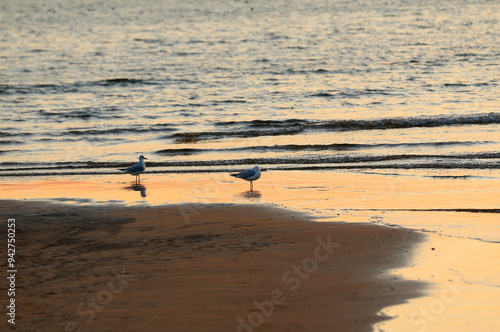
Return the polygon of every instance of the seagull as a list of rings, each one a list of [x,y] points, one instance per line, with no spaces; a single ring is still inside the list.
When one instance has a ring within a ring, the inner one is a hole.
[[[255,167],[239,173],[235,174],[229,174],[234,177],[243,179],[247,181],[250,181],[250,190],[253,191],[253,181],[254,181],[260,178],[261,174],[261,172],[258,166],[255,166]]]
[[[144,172],[145,170],[145,166],[144,159],[148,160],[147,159],[147,158],[142,155],[139,158],[139,163],[125,169],[119,169],[122,171],[136,176],[136,183],[138,177],[140,183],[140,174]]]

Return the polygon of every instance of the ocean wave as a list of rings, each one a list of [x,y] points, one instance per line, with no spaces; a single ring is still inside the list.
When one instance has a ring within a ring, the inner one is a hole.
[[[433,165],[437,168],[474,168],[484,166],[487,168],[500,168],[500,153],[478,153],[474,154],[427,155],[423,154],[375,155],[339,155],[325,156],[321,155],[315,156],[303,156],[251,158],[240,159],[218,160],[176,161],[169,162],[149,163],[148,164],[159,166],[181,167],[200,166],[220,166],[262,164],[271,165],[313,165],[336,164],[357,164],[348,166],[356,168],[376,168],[380,166],[388,167],[393,166],[397,168],[401,165],[410,168],[422,168],[422,165]],[[401,163],[386,164],[386,166],[379,163],[396,161]]]
[[[379,130],[440,127],[451,126],[477,125],[500,124],[500,113],[492,113],[483,114],[454,115],[427,117],[408,117],[372,119],[342,120],[331,120],[321,121],[290,119],[281,121],[272,120],[230,121],[216,122],[216,126],[224,127],[233,130],[198,132],[186,132],[176,133],[170,136],[178,143],[190,143],[198,141],[236,137],[244,138],[250,137],[286,135],[298,134],[307,131],[348,131]]]
[[[15,95],[19,94],[23,95],[34,94],[60,93],[66,93],[71,92],[76,90],[75,86],[67,85],[45,84],[35,84],[31,85],[27,84],[19,85],[10,85],[0,85],[0,95]]]
[[[191,155],[214,151],[215,150],[209,150],[209,151],[202,149],[185,148],[182,148],[178,149],[165,149],[156,151],[157,154],[169,155],[170,156],[187,155]]]
[[[16,145],[25,143],[23,141],[15,140],[0,140],[0,146],[3,145]],[[1,136],[1,131],[0,133],[0,138]]]
[[[196,132],[187,132],[175,133],[169,136],[169,138],[173,138],[178,143],[191,143],[204,140],[208,140],[224,138],[232,138],[236,137],[243,138],[255,137],[264,136],[269,136],[288,135],[300,133],[304,130],[304,126],[295,126],[291,127],[281,128],[276,128],[260,130],[248,130],[226,131],[218,131]]]
[[[95,87],[107,87],[118,86],[120,87],[134,85],[157,85],[162,83],[153,78],[149,79],[123,78],[110,78],[112,79],[107,79],[91,81],[77,82],[54,84],[22,84],[16,85],[0,84],[0,95],[13,95],[20,94],[24,95],[31,94],[60,94],[72,92],[77,92],[84,88]]]
[[[408,170],[415,169],[438,170],[496,170],[500,169],[500,165],[483,163],[473,164],[448,164],[427,162],[429,163],[412,164],[398,163],[389,163],[377,165],[343,165],[321,164],[316,165],[312,164],[300,165],[289,164],[283,165],[273,165],[261,167],[261,171],[325,171],[348,170],[380,170],[384,169],[393,170]],[[5,170],[0,173],[0,177],[5,177],[60,176],[89,175],[106,175],[121,174],[120,172],[109,168],[69,168],[65,169],[57,168],[45,168],[47,169],[15,170]],[[180,174],[199,173],[230,173],[235,171],[234,166],[238,166],[241,164],[231,164],[229,165],[213,165],[218,167],[212,167],[205,165],[199,165],[190,169],[175,167],[159,169],[148,167],[147,173],[152,174],[167,174],[176,173]],[[233,166],[230,168],[225,168],[225,166]]]
[[[352,151],[369,149],[392,148],[407,148],[430,147],[436,147],[464,145],[467,146],[475,144],[487,144],[492,142],[484,141],[447,141],[443,142],[427,142],[405,143],[391,143],[369,144],[345,143],[321,144],[293,144],[267,145],[260,145],[240,147],[215,149],[202,149],[186,148],[164,149],[155,152],[162,155],[190,155],[203,153],[222,152],[244,152],[244,151],[261,153],[266,152],[286,152],[309,151]]]
[[[305,125],[311,121],[296,119],[287,119],[285,120],[261,120],[239,121],[224,121],[216,122],[215,125],[224,127],[233,126],[243,126],[255,128],[281,128],[293,126],[301,126]]]
[[[57,118],[61,119],[74,118],[84,119],[93,118],[107,119],[114,118],[123,118],[123,115],[118,114],[121,113],[119,108],[113,107],[95,108],[89,107],[85,107],[85,108],[70,110],[65,109],[60,111],[57,111],[38,110],[38,114],[44,117],[51,118]]]
[[[369,95],[391,95],[393,96],[397,94],[393,91],[380,89],[364,89],[362,90],[348,90],[342,91],[336,90],[332,90],[320,92],[308,95],[308,97],[331,98],[358,98],[362,96]]]
[[[70,129],[64,132],[64,135],[81,136],[98,135],[121,134],[139,133],[160,132],[165,133],[177,130],[174,128],[170,128],[169,125],[163,124],[159,124],[152,126],[143,126],[123,127],[119,127],[102,129],[90,128],[92,129],[76,128]],[[59,136],[59,133],[54,134]]]
[[[122,86],[128,85],[145,84],[155,84],[157,83],[153,82],[147,80],[131,78],[115,78],[111,79],[108,79],[90,82],[85,83],[85,85],[92,85],[111,86],[115,85]]]
[[[366,120],[337,120],[316,122],[310,125],[313,129],[319,129],[341,131],[374,130],[377,129],[393,129],[410,128],[427,127],[425,128],[448,126],[471,125],[500,124],[500,113],[493,113],[482,114],[460,115],[453,115],[430,117],[387,118]]]
[[[500,169],[500,152],[484,153],[450,154],[405,154],[371,155],[364,154],[356,155],[332,155],[276,157],[269,157],[234,159],[206,160],[162,161],[156,162],[152,161],[148,162],[148,173],[167,173],[228,172],[233,169],[223,168],[228,166],[255,165],[265,165],[264,168],[278,170],[294,170],[377,169]],[[45,164],[41,163],[22,164],[9,162],[1,164],[2,168],[0,176],[25,176],[45,174],[65,174],[69,175],[86,174],[117,174],[116,169],[126,167],[130,162],[103,162],[79,161],[77,162],[66,162]]]
[[[240,103],[247,103],[248,101],[244,99],[227,99],[225,100],[217,100],[212,102],[213,105],[225,104]]]

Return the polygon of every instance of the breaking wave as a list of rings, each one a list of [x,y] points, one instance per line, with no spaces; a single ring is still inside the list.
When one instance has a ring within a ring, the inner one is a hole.
[[[216,139],[236,137],[244,138],[250,137],[286,135],[291,135],[309,131],[351,131],[374,130],[406,129],[411,128],[426,128],[452,126],[479,125],[500,124],[500,113],[491,112],[486,114],[455,115],[428,117],[407,117],[374,119],[364,120],[344,120],[312,121],[292,119],[281,121],[266,121],[258,120],[234,122],[218,122],[215,126],[224,127],[229,127],[233,130],[194,132],[186,132],[174,133],[169,137],[174,139],[179,143],[184,143]]]

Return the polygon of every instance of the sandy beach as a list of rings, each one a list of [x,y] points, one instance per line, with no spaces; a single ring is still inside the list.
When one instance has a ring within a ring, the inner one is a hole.
[[[424,235],[411,231],[369,224],[324,223],[312,222],[306,215],[283,209],[253,205],[204,204],[161,207],[106,207],[51,204],[39,202],[1,201],[0,215],[16,219],[17,294],[16,330],[27,331],[257,331],[371,331],[373,324],[389,318],[376,314],[382,309],[421,295],[426,287],[424,282],[404,280],[389,273],[391,269],[403,268],[412,255],[412,248],[423,240]],[[2,226],[2,238],[6,235]]]
[[[45,1],[2,1],[0,25],[0,242],[3,247],[0,289],[2,306],[0,331],[196,331],[479,332],[500,332],[500,91],[498,77],[500,70],[498,1],[316,1],[187,1],[183,0]],[[231,177],[257,165],[262,173],[258,179]]]
[[[166,176],[150,174],[138,185],[115,176],[60,180],[47,178],[37,182],[0,183],[0,236],[7,239],[9,219],[15,219],[16,259],[16,331],[161,331],[330,331],[439,332],[450,329],[462,332],[500,330],[497,314],[500,303],[500,282],[496,263],[500,258],[498,243],[495,182],[480,178],[473,181],[444,179],[424,182],[415,177],[403,177],[391,183],[383,175],[350,173],[323,173],[321,178],[314,172],[268,172],[251,193],[246,183],[229,180],[227,174],[185,175]],[[10,282],[0,283],[0,291],[7,293]],[[460,185],[461,191],[446,190],[453,185]],[[1,327],[12,325],[6,319]]]

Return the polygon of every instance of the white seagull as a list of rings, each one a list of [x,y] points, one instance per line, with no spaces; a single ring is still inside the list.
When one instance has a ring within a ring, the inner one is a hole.
[[[145,170],[145,166],[144,159],[148,160],[147,159],[147,158],[142,155],[139,158],[139,163],[125,169],[119,169],[122,171],[136,176],[136,183],[138,177],[140,183],[140,174],[144,172]]]
[[[253,181],[254,181],[260,178],[261,174],[261,172],[258,166],[255,166],[255,167],[239,173],[235,174],[229,174],[234,177],[243,179],[247,181],[250,181],[250,190],[253,191]]]

